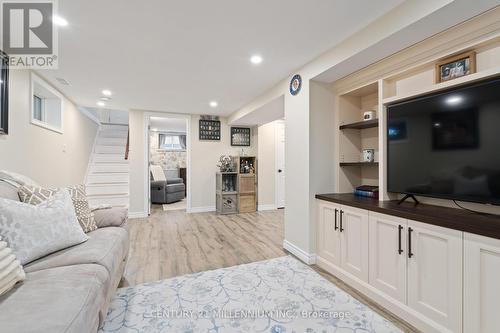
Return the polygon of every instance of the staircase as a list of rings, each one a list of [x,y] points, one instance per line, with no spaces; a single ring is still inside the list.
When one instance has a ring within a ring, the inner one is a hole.
[[[89,202],[91,207],[95,207],[104,204],[114,206],[128,207],[129,203],[129,166],[128,162],[125,158],[128,134],[128,125],[114,124],[102,124],[97,136],[86,177],[86,189]]]

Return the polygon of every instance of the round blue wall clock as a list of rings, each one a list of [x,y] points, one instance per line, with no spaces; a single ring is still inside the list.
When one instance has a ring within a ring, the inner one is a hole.
[[[293,76],[290,82],[290,88],[289,86],[290,94],[294,96],[298,94],[300,92],[302,84],[302,79],[300,75],[298,74],[297,74]]]

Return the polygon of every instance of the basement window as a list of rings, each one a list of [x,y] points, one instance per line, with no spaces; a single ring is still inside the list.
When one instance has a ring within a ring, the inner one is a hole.
[[[159,149],[161,150],[172,151],[185,151],[186,149],[186,135],[172,134],[168,134],[160,133],[159,136]]]
[[[32,98],[31,99],[31,123],[38,126],[60,133],[63,133],[62,128],[62,121],[63,116],[62,112],[63,108],[63,95],[42,79],[34,74],[32,74],[31,79]]]

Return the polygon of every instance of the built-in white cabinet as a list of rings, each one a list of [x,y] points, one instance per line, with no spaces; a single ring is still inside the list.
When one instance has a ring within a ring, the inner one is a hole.
[[[407,277],[407,220],[401,218],[370,212],[369,215],[369,283],[378,290],[403,303],[406,303]]]
[[[331,272],[425,332],[462,333],[489,333],[498,331],[495,319],[499,318],[498,302],[500,296],[500,240],[494,240],[473,235],[466,235],[464,248],[464,233],[460,231],[320,200],[318,204],[319,209],[318,242],[318,265]]]
[[[408,251],[407,255],[408,259],[408,306],[426,317],[447,328],[452,332],[462,332],[462,269],[463,233],[459,231],[408,220],[407,237]]]
[[[341,206],[339,221],[339,229],[341,237],[341,265],[342,269],[363,281],[368,282],[368,269],[369,265],[368,254],[368,233],[369,229],[368,222],[368,211],[346,206]]]
[[[317,240],[318,238],[318,256],[328,263],[341,268],[355,277],[363,281],[368,282],[368,211],[334,204],[326,202],[322,202],[318,204],[319,209],[318,216],[319,218]]]
[[[340,266],[341,262],[341,251],[339,217],[341,208],[340,205],[331,204],[331,203],[322,202],[318,204],[319,210],[318,214],[319,218],[318,233],[318,255],[334,265]]]
[[[472,234],[465,233],[464,238],[464,333],[499,333],[500,307],[499,309],[500,291],[500,240],[480,236]]]

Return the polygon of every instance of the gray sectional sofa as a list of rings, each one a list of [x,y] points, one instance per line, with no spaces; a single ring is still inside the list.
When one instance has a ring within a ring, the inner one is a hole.
[[[30,263],[23,267],[26,273],[25,281],[17,284],[15,288],[0,297],[0,331],[12,333],[23,332],[77,333],[96,332],[99,325],[105,317],[112,297],[123,275],[128,254],[129,242],[128,230],[126,226],[127,209],[113,208],[94,211],[98,229],[88,233],[89,240],[81,244],[62,250]],[[18,200],[17,189],[0,180],[0,197]]]

